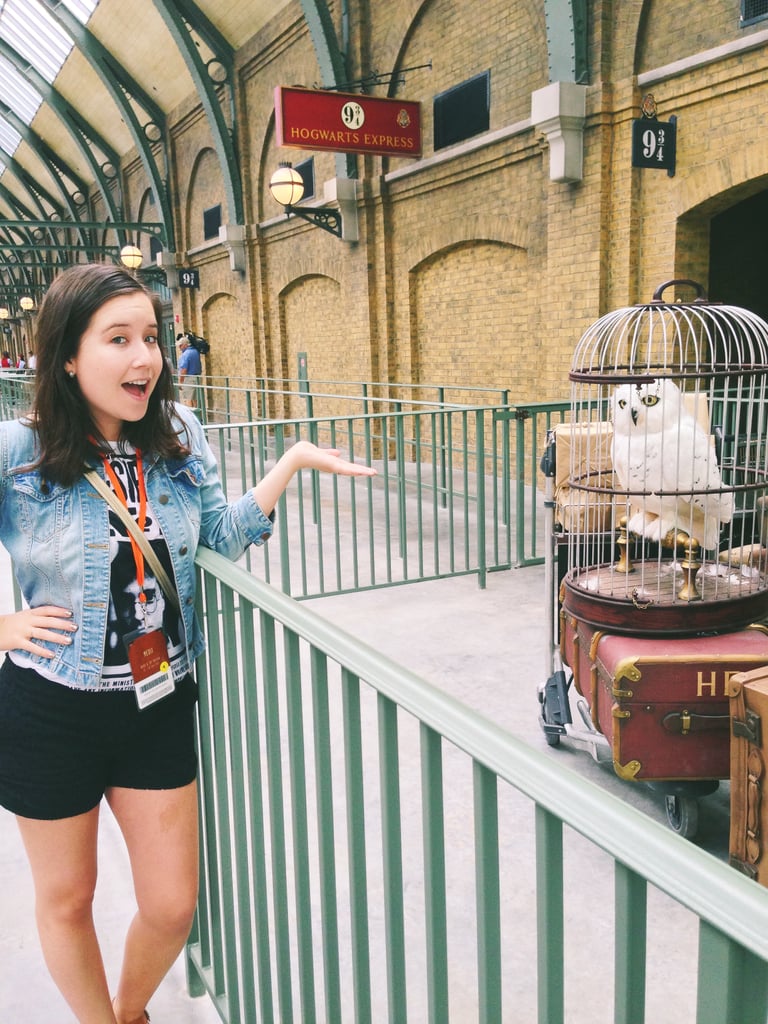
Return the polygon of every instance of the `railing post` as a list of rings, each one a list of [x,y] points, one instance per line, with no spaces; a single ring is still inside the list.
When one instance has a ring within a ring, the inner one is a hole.
[[[516,531],[516,562],[518,566],[525,564],[526,560],[525,543],[525,423],[530,417],[529,410],[518,407],[515,410],[516,432],[516,455],[515,459],[516,493],[515,523]]]
[[[564,928],[563,845],[562,821],[554,815],[537,804],[536,809],[536,861],[538,960],[538,1024],[564,1024]]]
[[[477,540],[478,582],[481,589],[486,588],[487,578],[486,528],[485,450],[484,411],[479,410],[475,412],[476,432],[476,481],[477,499],[476,526]],[[468,456],[468,451],[465,451],[465,460]]]

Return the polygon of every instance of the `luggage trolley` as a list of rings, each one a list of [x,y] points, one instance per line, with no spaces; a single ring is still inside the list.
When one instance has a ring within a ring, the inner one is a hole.
[[[646,783],[664,795],[668,824],[678,833],[693,838],[698,825],[699,801],[729,776],[729,680],[734,673],[768,664],[768,324],[746,309],[709,302],[699,283],[675,279],[659,286],[651,301],[611,312],[595,322],[579,340],[572,362],[570,419],[550,431],[541,464],[545,482],[547,622],[547,677],[539,689],[540,720],[547,742],[554,747],[564,738],[588,749],[597,760],[610,762],[621,779]],[[669,288],[693,298],[663,298]]]

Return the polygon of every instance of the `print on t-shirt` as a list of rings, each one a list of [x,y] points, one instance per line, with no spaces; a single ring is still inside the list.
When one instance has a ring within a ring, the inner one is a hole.
[[[167,599],[150,566],[145,563],[144,593],[146,598],[143,608],[139,598],[136,563],[126,527],[115,513],[110,510],[110,601],[105,642],[105,655],[101,686],[110,689],[129,689],[134,685],[123,637],[143,627],[149,630],[161,628],[166,635],[171,665],[177,680],[189,670],[183,641],[183,628],[179,615]],[[123,488],[131,516],[137,521],[139,509],[139,498],[135,455],[125,446],[119,449],[116,445],[110,458],[110,464]],[[145,534],[170,579],[173,575],[168,548],[148,503],[146,515]]]

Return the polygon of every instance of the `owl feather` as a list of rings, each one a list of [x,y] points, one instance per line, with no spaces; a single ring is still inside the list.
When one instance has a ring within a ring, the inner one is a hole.
[[[612,460],[619,485],[628,492],[631,512],[627,527],[630,531],[658,542],[671,530],[686,532],[707,549],[717,548],[722,524],[730,521],[733,514],[733,493],[720,491],[723,485],[712,438],[685,406],[682,393],[673,381],[665,378],[651,381],[618,385],[612,397]]]

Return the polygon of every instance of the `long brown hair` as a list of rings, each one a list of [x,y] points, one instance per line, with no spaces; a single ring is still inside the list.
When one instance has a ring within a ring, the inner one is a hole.
[[[117,296],[139,291],[147,295],[153,306],[159,327],[163,321],[160,300],[126,270],[110,263],[78,264],[60,273],[52,283],[41,304],[37,321],[37,354],[36,385],[32,413],[32,424],[39,438],[40,454],[36,467],[47,480],[70,486],[80,477],[93,450],[88,436],[100,437],[76,379],[68,376],[64,365],[77,354],[81,339],[96,311],[107,301]],[[122,439],[138,448],[152,451],[163,457],[181,457],[188,453],[172,420],[173,388],[170,364],[161,344],[163,365],[143,419],[123,424]]]

